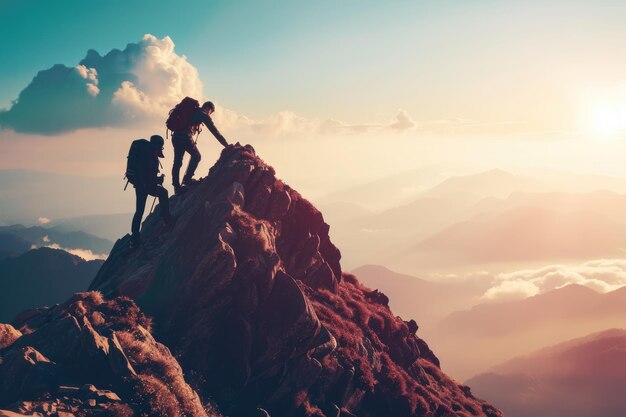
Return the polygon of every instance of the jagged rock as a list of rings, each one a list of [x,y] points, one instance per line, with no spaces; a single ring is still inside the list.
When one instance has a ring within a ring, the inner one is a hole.
[[[108,339],[109,352],[108,359],[112,372],[116,375],[122,377],[127,377],[136,376],[137,374],[127,357],[114,332]]]
[[[197,417],[207,416],[199,397],[184,380],[182,369],[166,347],[156,341],[149,333],[150,322],[130,299],[121,298],[105,301],[99,293],[79,293],[63,304],[30,315],[19,324],[30,332],[18,339],[3,355],[6,359],[0,366],[0,406],[5,406],[16,400],[27,397],[37,402],[37,406],[48,414],[53,412],[52,398],[56,401],[54,407],[58,414],[64,413],[85,415],[85,409],[96,408],[106,410],[110,416],[129,416],[133,414],[156,416],[183,415]],[[83,383],[80,389],[67,383]],[[92,323],[89,318],[98,318]]]
[[[415,320],[412,319],[407,322],[405,322],[407,325],[410,333],[414,334],[418,331],[419,327]]]
[[[383,293],[377,289],[376,290],[366,293],[366,296],[371,300],[378,303],[383,305],[388,306],[389,302],[389,298]]]
[[[128,235],[118,241],[90,288],[110,297],[124,295],[133,298],[141,308],[154,319],[154,334],[173,351],[200,390],[204,399],[214,399],[227,414],[236,417],[254,415],[259,406],[273,415],[290,416],[356,415],[363,417],[387,415],[430,416],[456,409],[475,410],[474,415],[487,415],[484,402],[476,399],[440,371],[438,360],[424,341],[416,336],[417,323],[393,316],[388,306],[389,300],[384,294],[363,287],[354,276],[341,273],[340,251],[330,241],[328,225],[319,211],[299,194],[277,178],[274,170],[258,157],[250,145],[226,147],[206,178],[186,193],[172,198],[171,207],[178,220],[173,229],[166,229],[159,217],[159,208],[144,221],[142,234],[145,244],[135,251],[128,251]],[[153,337],[136,326],[132,336],[138,341],[151,341]],[[134,362],[132,353],[127,357],[139,376],[145,371]]]
[[[0,323],[0,350],[4,349],[8,347],[15,342],[18,338],[22,336],[22,333],[9,324]]]
[[[31,346],[16,347],[15,344],[4,356],[3,361],[0,365],[0,406],[5,405],[22,397],[39,394],[51,390],[57,383],[59,376],[59,367],[54,363]]]
[[[14,412],[7,410],[0,410],[0,417],[43,417],[43,415],[42,414],[37,412],[29,414],[25,414]]]

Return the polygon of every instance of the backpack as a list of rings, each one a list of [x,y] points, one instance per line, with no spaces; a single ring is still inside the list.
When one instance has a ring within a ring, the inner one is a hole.
[[[186,97],[169,112],[169,116],[166,122],[166,126],[169,131],[176,132],[186,131],[189,127],[190,121],[193,114],[200,106],[198,101],[190,97]]]
[[[147,139],[138,139],[133,141],[130,147],[127,159],[127,164],[125,178],[132,184],[136,186],[141,180],[146,174],[146,168],[147,170],[154,152],[152,144]]]

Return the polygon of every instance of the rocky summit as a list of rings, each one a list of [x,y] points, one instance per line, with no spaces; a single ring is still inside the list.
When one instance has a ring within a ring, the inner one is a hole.
[[[162,222],[158,208],[143,223],[141,247],[130,250],[128,236],[118,240],[87,293],[78,294],[63,305],[24,313],[0,333],[0,355],[0,407],[27,414],[53,405],[75,415],[90,415],[105,410],[109,415],[208,416],[365,416],[503,416],[497,409],[473,396],[468,388],[453,381],[441,371],[437,357],[417,335],[418,324],[392,315],[385,295],[362,286],[354,275],[342,273],[339,250],[332,244],[324,217],[311,203],[276,177],[275,170],[260,159],[251,146],[228,146],[203,180],[183,194],[171,197],[171,208],[178,221],[169,227]]]

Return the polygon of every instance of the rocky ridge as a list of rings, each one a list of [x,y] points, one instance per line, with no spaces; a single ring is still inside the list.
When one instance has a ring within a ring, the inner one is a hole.
[[[151,334],[151,321],[140,312],[132,300],[121,296],[106,302],[98,291],[76,294],[63,304],[22,313],[13,322],[14,326],[0,324],[0,407],[7,407],[14,412],[32,415],[69,417],[74,416],[99,416],[164,415],[208,416],[198,396],[185,381],[182,370],[168,348],[156,341]]]
[[[171,199],[172,210],[179,219],[171,230],[160,221],[158,210],[144,221],[142,236],[145,243],[136,252],[128,249],[128,236],[118,241],[89,289],[97,292],[75,296],[99,299],[94,308],[103,316],[103,321],[75,311],[68,305],[38,312],[29,320],[19,319],[13,324],[25,334],[10,345],[6,358],[28,345],[69,370],[74,362],[41,346],[51,337],[38,322],[53,326],[57,336],[67,334],[65,313],[72,316],[83,333],[92,334],[90,328],[110,343],[117,331],[126,336],[117,338],[130,367],[136,370],[143,357],[138,351],[164,351],[160,358],[177,372],[154,373],[156,381],[174,376],[185,395],[171,397],[170,409],[154,415],[197,415],[216,413],[208,399],[215,402],[223,414],[234,416],[270,415],[275,416],[502,416],[498,410],[471,395],[469,389],[449,379],[440,369],[438,359],[416,334],[418,327],[413,320],[406,322],[390,313],[386,295],[363,287],[355,277],[341,272],[340,252],[331,242],[322,214],[302,196],[277,178],[273,169],[258,157],[251,146],[228,146],[203,181],[189,192]],[[100,373],[77,381],[113,391],[133,412],[146,413],[131,384],[118,382],[107,370],[108,379],[100,380]],[[135,312],[136,324],[114,325],[118,316],[108,317],[96,306],[120,302]],[[144,318],[131,299],[152,319],[152,336]],[[0,366],[0,378],[5,370],[7,362]],[[173,358],[165,346],[172,350],[180,365]],[[144,367],[146,379],[152,368]],[[99,292],[111,301],[100,300]]]

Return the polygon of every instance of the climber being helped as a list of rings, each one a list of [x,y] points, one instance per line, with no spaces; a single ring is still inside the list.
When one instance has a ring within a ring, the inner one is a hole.
[[[166,123],[167,129],[172,131],[172,142],[174,149],[174,159],[172,171],[172,180],[175,192],[178,193],[182,190],[179,178],[180,170],[185,152],[189,153],[191,157],[182,183],[183,186],[196,184],[197,180],[192,179],[201,158],[201,155],[194,140],[194,136],[200,133],[202,123],[206,126],[214,136],[225,148],[229,144],[215,126],[211,118],[211,114],[215,111],[215,107],[213,103],[209,101],[205,102],[200,108],[198,101],[190,97],[186,97],[175,107],[170,112],[169,118]]]
[[[164,138],[158,135],[153,135],[148,142],[146,139],[138,139],[132,142],[129,153],[127,164],[126,177],[130,183],[134,185],[136,196],[136,207],[132,222],[131,248],[137,247],[141,244],[140,231],[140,225],[144,213],[146,201],[148,195],[158,197],[159,201],[161,215],[165,223],[169,226],[173,225],[174,221],[169,209],[168,192],[162,185],[164,179],[164,175],[158,175],[160,163],[158,159],[163,157]]]

